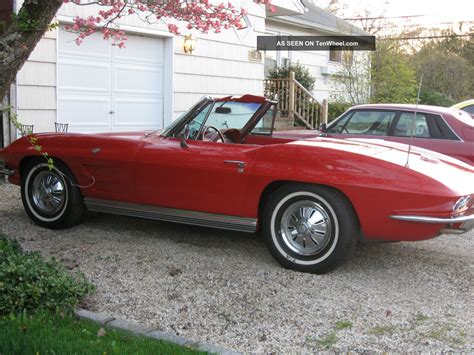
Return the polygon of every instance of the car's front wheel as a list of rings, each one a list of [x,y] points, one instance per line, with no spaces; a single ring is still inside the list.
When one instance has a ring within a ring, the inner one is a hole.
[[[23,205],[30,218],[37,224],[44,227],[52,229],[59,229],[71,227],[81,222],[85,211],[82,194],[80,190],[75,184],[75,180],[73,175],[66,165],[58,161],[54,163],[54,167],[50,170],[46,162],[38,160],[34,160],[27,165],[22,174],[21,192]]]
[[[272,194],[263,214],[263,230],[265,241],[271,253],[279,263],[288,268],[306,272],[323,273],[330,271],[343,262],[354,248],[357,239],[358,225],[357,219],[350,204],[342,194],[335,190],[324,187],[305,184],[289,184],[280,188]]]

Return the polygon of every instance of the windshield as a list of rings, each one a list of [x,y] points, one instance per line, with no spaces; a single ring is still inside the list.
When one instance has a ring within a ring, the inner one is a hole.
[[[216,101],[208,99],[199,102],[191,109],[183,114],[169,126],[167,128],[162,135],[167,136],[171,135],[175,137],[179,137],[186,123],[190,128],[189,139],[197,139],[204,130],[211,126],[220,131],[221,130],[235,129],[239,130],[243,129],[252,118],[259,111],[263,104],[258,102],[224,101],[220,100]],[[258,122],[254,130],[263,133],[271,132],[271,128],[273,112],[271,110],[267,118]]]
[[[195,104],[188,110],[179,115],[170,125],[166,127],[166,128],[162,133],[163,136],[167,136],[171,133],[170,132],[174,130],[174,128],[180,124],[182,120],[190,114],[195,110],[199,108],[204,102],[203,99]]]
[[[212,126],[219,130],[224,129],[242,129],[255,114],[261,106],[261,103],[254,103],[230,101],[218,102],[210,102],[189,124],[190,132],[189,139],[197,139],[200,131],[207,127]]]

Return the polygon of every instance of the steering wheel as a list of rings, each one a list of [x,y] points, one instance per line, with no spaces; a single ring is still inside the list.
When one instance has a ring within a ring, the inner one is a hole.
[[[214,126],[206,126],[203,131],[202,136],[202,140],[204,141],[205,136],[207,132],[209,129],[213,129],[217,134],[223,143],[225,142],[225,138],[224,137],[220,131],[219,129]],[[214,141],[214,140],[216,136],[213,136],[208,140],[209,142]]]

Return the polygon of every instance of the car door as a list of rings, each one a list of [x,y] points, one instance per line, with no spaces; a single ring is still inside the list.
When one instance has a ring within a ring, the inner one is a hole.
[[[414,112],[406,111],[402,111],[394,124],[390,134],[389,140],[392,141],[407,144],[412,144],[419,147],[435,151],[468,162],[470,161],[469,152],[466,148],[466,143],[454,134],[440,115],[418,112],[414,117]],[[410,138],[412,128],[414,137]]]
[[[249,172],[255,160],[256,145],[238,144],[230,144],[219,142],[209,142],[189,139],[186,147],[182,147],[180,138],[171,138],[159,137],[154,141],[144,146],[135,158],[135,174],[137,201],[139,203],[171,208],[237,216],[241,215],[242,207],[244,202]]]

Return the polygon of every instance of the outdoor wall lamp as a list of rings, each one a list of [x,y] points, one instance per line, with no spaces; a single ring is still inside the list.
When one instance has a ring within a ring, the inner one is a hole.
[[[193,38],[191,34],[190,35],[186,35],[184,40],[183,47],[185,53],[188,54],[193,54],[191,53],[195,50],[197,41],[195,38]]]

